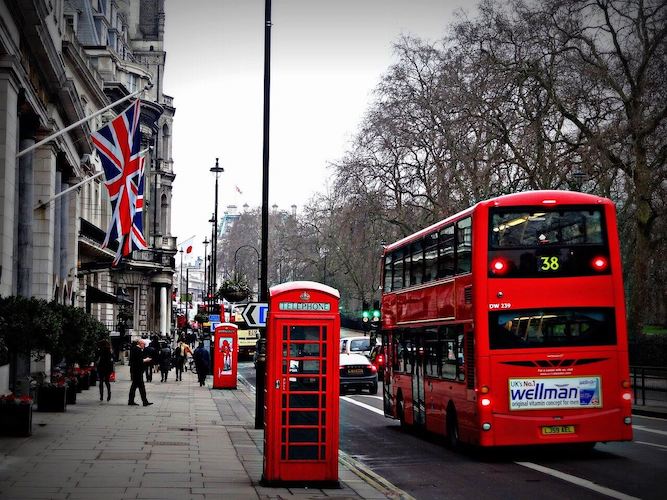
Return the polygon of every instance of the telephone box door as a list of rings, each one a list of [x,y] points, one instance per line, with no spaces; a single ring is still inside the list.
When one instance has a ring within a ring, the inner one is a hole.
[[[213,347],[214,361],[213,388],[218,388],[237,389],[237,383],[238,334],[236,324],[224,323],[216,327],[214,335],[214,349]]]
[[[337,291],[319,284],[310,282],[296,282],[272,288],[269,309],[269,326],[267,352],[267,406],[266,410],[264,482],[270,484],[338,484],[339,369],[338,348],[340,331]]]

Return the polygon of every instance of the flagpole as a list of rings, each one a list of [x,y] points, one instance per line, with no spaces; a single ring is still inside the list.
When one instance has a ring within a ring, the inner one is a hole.
[[[103,175],[104,171],[101,171],[85,179],[63,191],[55,195],[47,200],[43,202],[41,200],[35,205],[34,210],[36,210],[45,206],[62,196],[75,189]],[[145,149],[141,151],[140,150],[139,155],[142,156],[150,149]]]
[[[17,153],[15,158],[20,158],[20,157],[67,132],[72,129],[107,111],[121,103],[130,99],[152,88],[153,84],[148,84],[142,89],[128,95],[103,108],[92,114],[84,118],[49,136],[35,144]]]

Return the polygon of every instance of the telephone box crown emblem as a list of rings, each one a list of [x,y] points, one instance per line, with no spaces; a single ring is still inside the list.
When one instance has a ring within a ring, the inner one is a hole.
[[[302,300],[306,301],[310,300],[310,294],[307,292],[305,291],[301,293],[300,298]]]

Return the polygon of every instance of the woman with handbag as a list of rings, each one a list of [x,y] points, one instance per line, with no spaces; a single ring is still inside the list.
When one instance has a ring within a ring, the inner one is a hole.
[[[113,358],[110,341],[106,339],[98,341],[98,347],[96,360],[96,365],[99,381],[99,385],[100,401],[103,401],[103,388],[105,384],[107,388],[107,401],[109,401],[111,396],[110,389],[110,377],[114,370]]]

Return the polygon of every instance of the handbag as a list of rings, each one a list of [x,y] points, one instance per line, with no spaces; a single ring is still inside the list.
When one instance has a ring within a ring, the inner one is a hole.
[[[115,371],[112,371],[110,374],[109,378],[110,382],[115,382],[116,380],[116,375]]]

